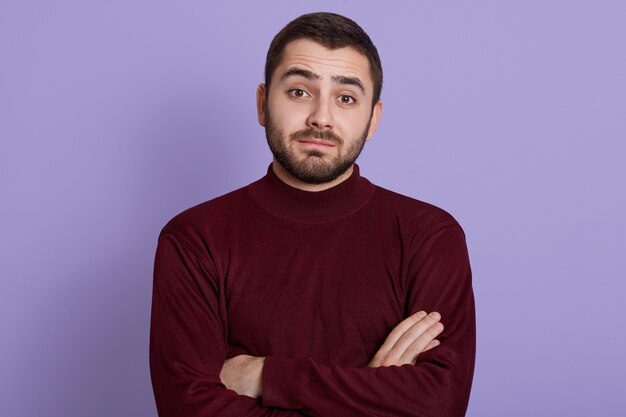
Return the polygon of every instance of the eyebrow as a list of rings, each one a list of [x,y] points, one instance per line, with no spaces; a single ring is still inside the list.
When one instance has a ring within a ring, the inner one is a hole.
[[[281,77],[282,81],[286,79],[293,76],[299,76],[304,78],[308,80],[319,80],[323,77],[308,70],[299,68],[291,68],[284,73]],[[336,76],[331,77],[333,82],[344,85],[348,85],[355,86],[365,95],[365,89],[363,84],[358,77]]]
[[[358,77],[335,76],[334,77],[333,75],[332,80],[335,82],[339,84],[356,86],[356,87],[360,89],[363,94],[365,95],[365,89],[363,85],[363,84]]]

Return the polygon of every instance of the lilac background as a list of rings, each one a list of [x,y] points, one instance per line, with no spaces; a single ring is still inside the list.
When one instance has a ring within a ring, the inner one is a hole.
[[[147,358],[152,263],[158,231],[170,217],[190,206],[249,183],[264,174],[270,158],[262,130],[255,121],[254,89],[262,79],[264,56],[272,36],[293,17],[309,11],[326,10],[347,14],[363,25],[378,46],[385,70],[384,115],[379,131],[360,159],[363,174],[379,185],[440,205],[455,215],[466,229],[473,265],[478,318],[478,358],[468,416],[626,416],[626,337],[624,333],[626,279],[626,170],[624,166],[626,130],[626,4],[619,0],[536,1],[270,1],[258,2],[158,1],[0,0],[0,415],[10,417],[155,416]]]

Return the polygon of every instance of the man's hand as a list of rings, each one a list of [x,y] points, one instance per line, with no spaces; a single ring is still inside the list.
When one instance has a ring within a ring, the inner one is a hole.
[[[412,364],[419,354],[439,345],[439,341],[435,339],[443,330],[443,326],[439,321],[441,316],[435,312],[428,314],[421,311],[400,322],[391,332],[370,363],[369,367],[375,367]],[[260,398],[262,393],[261,377],[265,358],[246,355],[240,355],[226,360],[220,373],[220,379],[225,386],[241,395],[245,395],[254,398]]]
[[[438,312],[433,312],[427,315],[425,311],[420,311],[407,318],[398,324],[391,332],[368,366],[372,367],[391,366],[396,365],[413,364],[419,354],[439,345],[439,341],[435,339],[443,330],[443,324],[439,322],[441,317]]]
[[[240,395],[244,395],[255,398],[260,398],[262,393],[261,377],[265,358],[261,357],[255,357],[247,355],[239,355],[225,361],[222,369],[220,373],[220,378],[223,384],[228,388],[236,392]]]

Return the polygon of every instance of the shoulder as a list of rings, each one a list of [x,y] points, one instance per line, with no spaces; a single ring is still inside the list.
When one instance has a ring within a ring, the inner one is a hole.
[[[387,230],[395,230],[395,235],[399,236],[407,250],[414,253],[426,243],[444,238],[460,241],[465,241],[465,233],[455,218],[447,211],[433,204],[386,189],[377,185],[371,202],[372,212],[372,220],[383,226]]]
[[[373,202],[377,209],[384,211],[388,215],[400,218],[405,222],[409,222],[416,225],[428,226],[429,230],[454,225],[459,226],[458,222],[450,213],[443,209],[430,203],[389,190],[376,185],[376,191],[373,197]]]
[[[467,258],[466,239],[465,233],[459,223],[448,211],[429,203],[385,189],[377,186],[374,198],[378,216],[393,222],[392,226],[396,228],[401,236],[406,248],[412,257],[421,254],[417,259],[423,260],[438,254],[449,260],[453,258],[458,260]]]
[[[235,218],[243,216],[245,211],[250,205],[248,194],[246,190],[246,186],[186,209],[169,220],[162,230],[160,234],[170,234],[180,240],[190,242],[204,241],[208,235],[217,230],[223,225]]]

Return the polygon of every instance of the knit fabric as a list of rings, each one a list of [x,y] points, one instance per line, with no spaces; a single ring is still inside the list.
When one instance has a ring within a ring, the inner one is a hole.
[[[150,353],[151,374],[160,417],[249,416],[464,416],[467,405],[473,373],[475,350],[475,320],[470,268],[463,230],[448,213],[429,204],[377,187],[361,176],[356,164],[351,178],[324,192],[301,191],[282,182],[271,170],[257,182],[187,210],[169,222],[160,235],[155,264]],[[440,312],[446,329],[438,338],[442,345],[419,355],[415,364],[374,368],[367,366],[391,330],[406,317],[420,310]],[[266,357],[262,377],[262,400],[255,400],[226,389],[218,377],[225,359],[241,354]]]

